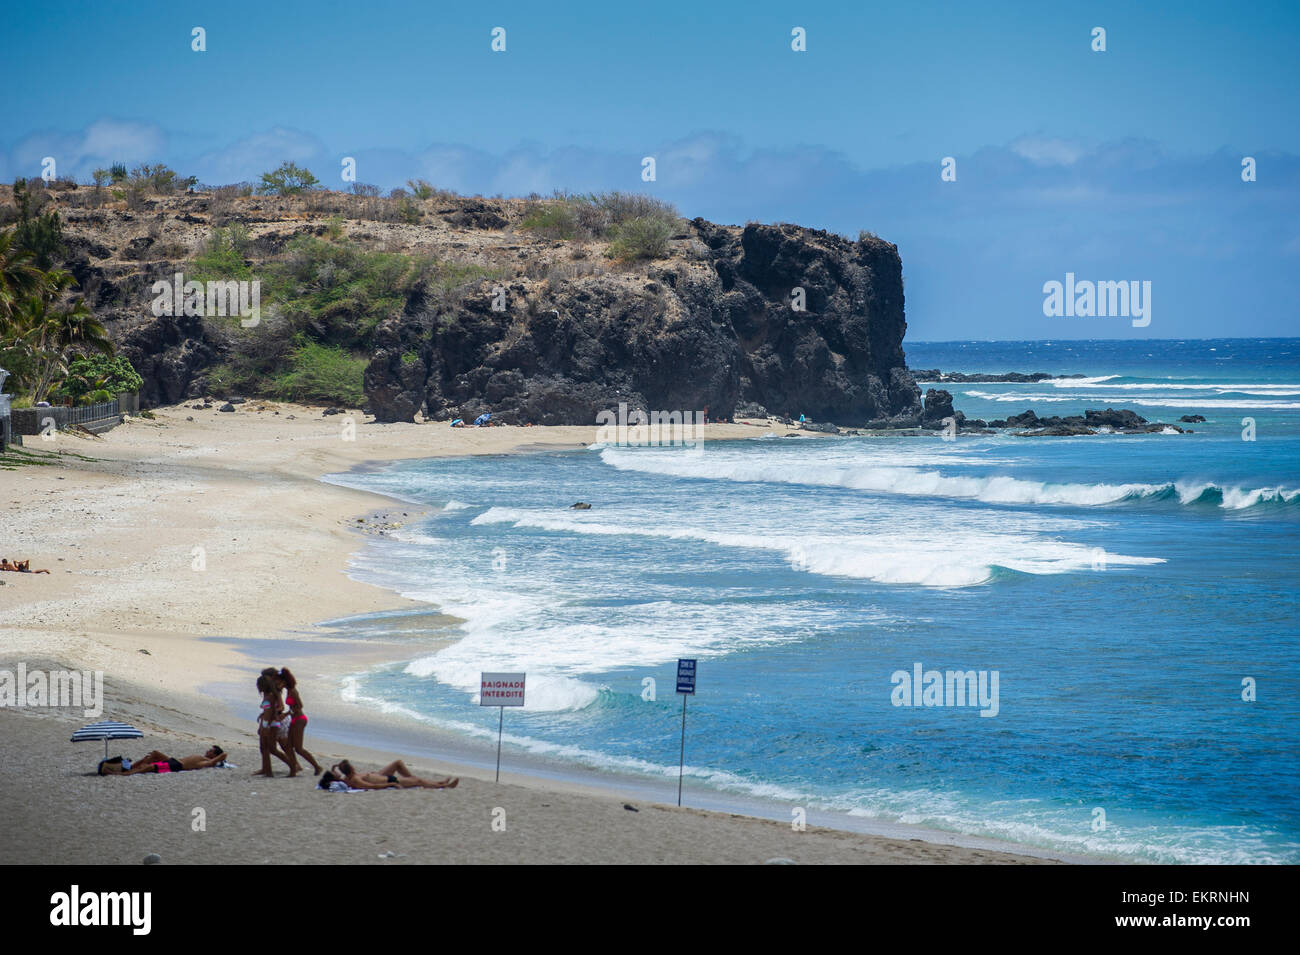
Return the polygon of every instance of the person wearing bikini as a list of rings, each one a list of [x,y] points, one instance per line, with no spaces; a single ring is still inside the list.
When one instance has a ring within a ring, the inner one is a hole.
[[[285,691],[284,702],[288,709],[288,743],[284,748],[293,756],[302,756],[313,768],[314,774],[319,775],[323,769],[311,753],[304,748],[305,731],[308,719],[304,712],[301,692],[293,675],[287,668],[281,668],[278,677]]]
[[[271,766],[271,755],[275,756],[290,767],[290,776],[296,775],[298,767],[291,753],[286,755],[281,745],[282,728],[288,719],[276,681],[264,671],[256,681],[257,689],[263,694],[257,724],[262,767],[252,775],[271,777],[273,773]],[[275,674],[274,668],[268,668]],[[283,734],[287,740],[287,731]]]

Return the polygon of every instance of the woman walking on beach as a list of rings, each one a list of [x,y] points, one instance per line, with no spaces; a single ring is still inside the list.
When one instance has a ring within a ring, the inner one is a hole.
[[[314,768],[314,774],[319,775],[323,769],[311,753],[304,748],[305,730],[308,720],[303,711],[302,695],[298,687],[296,679],[286,667],[279,670],[279,679],[286,692],[284,701],[288,709],[289,726],[288,743],[285,748],[291,756],[301,755]]]
[[[298,768],[291,754],[285,755],[280,744],[282,722],[288,719],[275,681],[264,670],[255,683],[262,696],[261,709],[257,720],[259,743],[262,762],[261,769],[252,775],[272,777],[271,756],[274,755],[290,767],[290,776],[296,775]]]

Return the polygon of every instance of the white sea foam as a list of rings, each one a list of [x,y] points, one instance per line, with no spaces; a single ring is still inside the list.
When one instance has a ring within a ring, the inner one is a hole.
[[[1194,496],[1185,495],[1179,482],[1106,484],[1054,484],[1001,476],[946,476],[937,471],[910,468],[869,466],[851,467],[805,462],[757,461],[733,458],[717,452],[703,459],[607,450],[602,459],[615,468],[684,478],[839,487],[900,496],[965,499],[1003,505],[1067,505],[1089,507],[1110,505],[1125,501],[1177,496],[1184,505],[1221,494],[1223,508],[1237,509],[1259,503],[1293,503],[1300,495],[1300,489],[1264,488],[1250,490],[1204,482]]]
[[[1165,486],[1140,483],[1114,484],[1052,484],[1003,476],[946,476],[937,471],[903,467],[825,465],[818,463],[742,460],[715,454],[696,460],[607,450],[602,455],[604,461],[615,468],[690,478],[839,487],[888,494],[966,499],[998,504],[1061,504],[1095,506],[1158,493]]]
[[[473,505],[461,502],[453,499],[448,501],[443,507],[443,511],[454,511],[472,508]]]
[[[772,533],[739,533],[689,526],[666,526],[659,522],[617,523],[543,511],[495,507],[474,519],[474,524],[510,524],[515,527],[591,535],[626,536],[702,541],[722,546],[780,553],[794,569],[821,575],[871,580],[879,583],[945,587],[968,587],[988,582],[996,566],[1030,574],[1055,574],[1092,570],[1097,560],[1095,549],[1081,544],[1046,539],[1032,534],[961,529],[935,521],[930,526],[891,531],[877,528],[857,536],[813,534],[791,536]],[[1161,558],[1105,554],[1107,566],[1162,564]]]
[[[1248,409],[1281,410],[1300,408],[1300,402],[1281,402],[1242,398],[1230,399],[1216,397],[1194,398],[1169,398],[1157,395],[1083,395],[1077,396],[1041,394],[1029,394],[1021,392],[990,392],[978,390],[968,390],[963,393],[968,397],[1004,403],[1019,404],[1077,402],[1122,404],[1167,408],[1212,409]]]
[[[1271,396],[1289,396],[1300,395],[1300,383],[1270,383],[1262,382],[1246,383],[1188,382],[1106,383],[1110,378],[1095,379],[1054,379],[1042,382],[1058,389],[1069,390],[1080,388],[1104,388],[1108,390],[1139,391],[1203,391],[1219,393],[1234,393]]]

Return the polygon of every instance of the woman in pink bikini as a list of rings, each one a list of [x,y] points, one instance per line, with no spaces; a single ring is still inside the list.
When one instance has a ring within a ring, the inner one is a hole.
[[[291,757],[301,755],[313,767],[315,775],[320,775],[322,768],[311,753],[304,748],[305,730],[308,720],[303,711],[302,697],[295,678],[287,668],[281,668],[277,677],[285,693],[284,703],[288,708],[288,743],[284,747]]]

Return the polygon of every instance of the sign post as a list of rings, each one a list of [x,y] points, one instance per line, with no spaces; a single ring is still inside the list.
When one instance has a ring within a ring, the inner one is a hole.
[[[496,706],[500,707],[496,772],[496,780],[499,784],[504,711],[507,706],[523,706],[525,697],[525,672],[483,672],[481,675],[480,706]]]
[[[697,659],[678,659],[676,692],[682,695],[683,702],[681,736],[681,744],[679,758],[679,779],[678,806],[681,807],[682,791],[682,782],[684,770],[684,746],[686,722],[686,712],[687,696],[695,694],[696,667]]]

